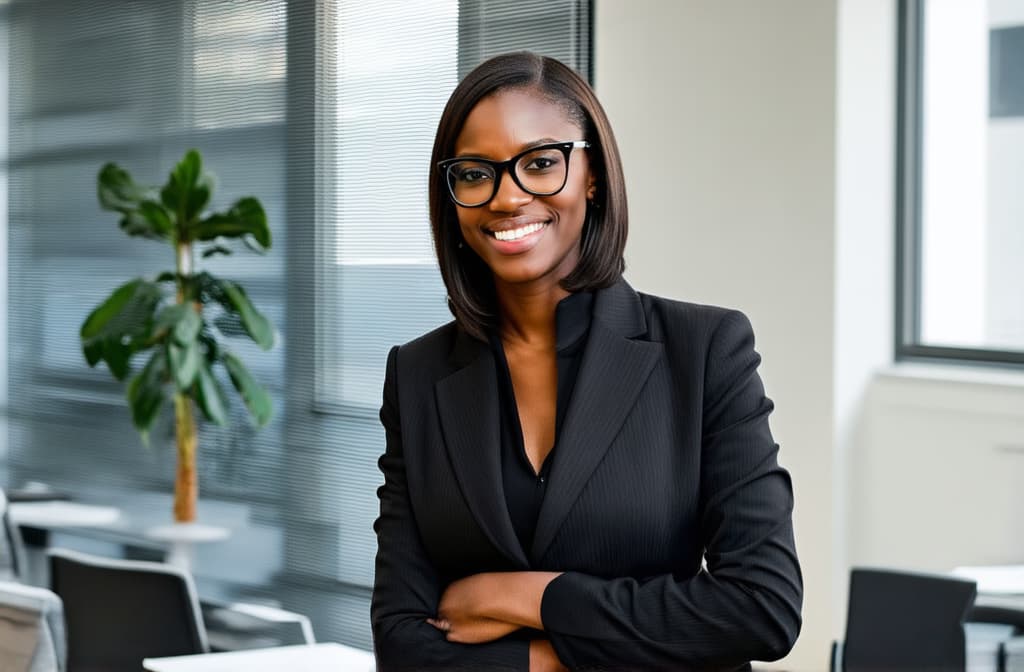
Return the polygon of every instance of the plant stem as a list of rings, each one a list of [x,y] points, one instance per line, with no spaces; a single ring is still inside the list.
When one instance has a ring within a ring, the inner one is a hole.
[[[196,469],[196,456],[198,440],[191,399],[184,393],[179,391],[174,394],[175,410],[175,430],[177,449],[177,463],[174,502],[174,517],[176,522],[182,523],[195,521],[196,516],[196,505],[198,494],[198,481]],[[177,303],[185,303],[190,297],[186,297],[185,284],[193,271],[193,256],[191,242],[179,242],[175,243],[177,279]]]
[[[196,505],[198,493],[198,482],[196,468],[196,452],[198,440],[191,400],[187,395],[179,392],[174,394],[177,453],[177,465],[174,502],[174,517],[176,522],[193,522],[196,517]]]
[[[183,303],[185,299],[184,292],[184,279],[192,276],[194,263],[192,246],[190,242],[177,242],[175,245],[176,256],[177,284],[178,293],[177,298],[177,303]]]

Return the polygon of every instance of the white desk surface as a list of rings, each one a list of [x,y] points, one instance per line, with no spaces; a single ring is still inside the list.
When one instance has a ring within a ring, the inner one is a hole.
[[[958,567],[953,570],[954,575],[976,581],[979,594],[1004,595],[1024,595],[1024,565],[1003,565],[999,566],[972,566]]]
[[[107,506],[98,506],[58,500],[41,502],[15,502],[8,505],[11,518],[17,525],[36,526],[47,528],[54,527],[104,526],[116,523],[122,514],[118,508]]]
[[[144,659],[143,664],[144,669],[153,672],[236,672],[241,669],[250,672],[280,672],[284,670],[291,672],[375,672],[375,660],[372,653],[335,643],[320,643],[311,645],[301,645],[218,653]]]

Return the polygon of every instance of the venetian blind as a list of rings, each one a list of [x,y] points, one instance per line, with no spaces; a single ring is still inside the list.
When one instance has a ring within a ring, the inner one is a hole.
[[[277,347],[268,353],[241,342],[233,346],[275,398],[275,420],[260,432],[252,428],[240,403],[233,404],[231,428],[201,426],[199,518],[233,528],[229,541],[198,550],[194,568],[201,593],[226,599],[266,600],[311,616],[318,639],[369,646],[368,603],[375,547],[372,530],[384,437],[376,416],[387,348],[450,320],[431,248],[426,211],[426,187],[431,139],[444,102],[460,76],[485,57],[512,49],[531,49],[559,57],[585,74],[589,71],[589,3],[579,0],[428,0],[353,2],[186,0],[13,0],[3,11],[9,30],[8,280],[8,449],[3,464],[7,488],[41,480],[86,502],[122,502],[137,514],[149,507],[168,517],[174,458],[169,412],[146,450],[131,426],[121,387],[106,371],[87,368],[78,344],[78,329],[87,312],[121,282],[173,267],[168,247],[120,233],[115,216],[98,210],[94,176],[105,161],[117,161],[143,182],[161,184],[173,163],[190,147],[197,147],[218,177],[214,207],[223,207],[244,194],[260,197],[268,213],[275,244],[266,257],[242,253],[199,263],[239,283],[279,330]]]

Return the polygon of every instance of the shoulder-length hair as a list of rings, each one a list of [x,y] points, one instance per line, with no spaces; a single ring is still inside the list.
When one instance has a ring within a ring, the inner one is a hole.
[[[572,120],[579,123],[590,146],[587,152],[591,170],[596,179],[596,191],[593,201],[588,203],[579,261],[575,269],[560,283],[569,292],[587,291],[609,286],[618,280],[624,270],[623,256],[628,226],[626,193],[620,156],[611,126],[599,101],[588,83],[570,68],[555,59],[528,52],[513,52],[493,57],[473,69],[454,90],[441,116],[433,147],[429,184],[429,210],[435,250],[448,295],[449,306],[460,326],[472,336],[485,341],[488,328],[496,326],[498,310],[491,270],[468,246],[463,246],[455,205],[449,196],[444,177],[437,168],[437,163],[453,155],[456,140],[471,110],[485,97],[506,89],[532,89],[564,108]]]

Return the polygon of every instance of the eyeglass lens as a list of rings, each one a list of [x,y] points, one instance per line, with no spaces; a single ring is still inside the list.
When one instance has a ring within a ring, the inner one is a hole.
[[[561,148],[539,148],[520,157],[513,167],[517,183],[526,191],[535,195],[550,195],[560,191],[566,181],[568,164]],[[452,193],[458,202],[468,206],[480,205],[490,200],[496,191],[496,170],[493,165],[472,159],[452,163],[448,169],[448,179]]]

